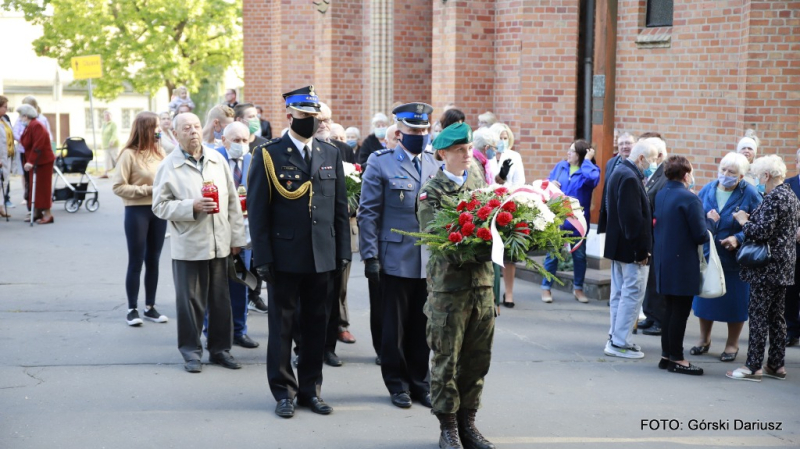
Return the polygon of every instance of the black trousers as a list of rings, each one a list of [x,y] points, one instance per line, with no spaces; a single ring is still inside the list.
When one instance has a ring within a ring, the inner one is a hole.
[[[252,290],[248,288],[248,301],[256,302],[260,298],[262,286],[262,279],[258,274],[255,268],[253,256],[253,252],[251,250],[250,271],[255,277],[257,281],[256,288]]]
[[[176,305],[178,336],[178,347],[185,361],[200,360],[202,355],[201,334],[206,311],[208,311],[208,333],[207,337],[208,349],[211,355],[216,355],[231,349],[233,336],[233,326],[228,279],[227,258],[216,258],[211,260],[193,261],[173,260],[172,265],[174,282],[176,293]]]
[[[647,319],[654,321],[654,323],[662,327],[665,326],[666,302],[665,297],[656,291],[655,280],[655,270],[651,268],[649,272],[645,295],[643,302],[643,311]]]
[[[427,318],[422,311],[427,298],[427,279],[414,279],[397,277],[381,273],[381,283],[384,304],[383,329],[381,351],[381,370],[385,384],[391,394],[407,391],[416,396],[426,395],[430,389],[430,380],[429,367],[430,351],[426,339]]]
[[[322,382],[323,354],[327,321],[331,306],[332,272],[300,274],[277,272],[275,284],[270,286],[268,302],[268,318],[269,330],[267,360],[267,372],[270,389],[276,401],[284,399],[292,399],[297,395],[304,399],[319,396]],[[298,377],[296,381],[291,364],[291,353],[292,337],[296,314],[299,314],[299,330],[303,344],[300,350],[300,359],[298,367]]]
[[[368,285],[370,308],[370,328],[373,347],[377,356],[381,358],[382,331],[383,322],[383,305],[381,285],[380,281],[376,281],[368,280]]]
[[[335,352],[338,339],[338,330],[340,326],[339,290],[343,281],[342,276],[333,275],[333,287],[331,293],[331,307],[325,334],[326,336],[324,350],[327,352]],[[302,343],[302,338],[300,320],[301,313],[300,312],[301,307],[298,301],[298,310],[295,315],[294,324],[294,328],[292,334],[292,338],[295,342],[294,353],[299,356]]]
[[[662,328],[661,340],[662,348],[662,357],[668,358],[672,361],[677,361],[684,360],[683,343],[687,321],[690,313],[693,301],[693,296],[677,296],[665,295],[665,304],[666,308],[663,321],[661,322]]]

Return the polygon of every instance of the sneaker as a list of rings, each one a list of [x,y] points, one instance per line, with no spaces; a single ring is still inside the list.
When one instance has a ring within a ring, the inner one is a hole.
[[[644,353],[640,349],[636,349],[635,345],[628,346],[623,348],[615,345],[609,341],[606,344],[604,351],[604,354],[608,356],[612,356],[624,358],[636,359],[640,359],[644,357]]]
[[[15,208],[15,205],[9,200],[5,202],[5,207],[10,208]]]
[[[253,301],[249,301],[248,309],[255,312],[264,314],[268,313],[268,307],[260,297]]]
[[[164,323],[168,322],[168,317],[159,313],[154,307],[151,307],[145,311],[144,314],[145,319],[155,322],[160,323]]]
[[[140,326],[143,322],[139,315],[138,311],[135,309],[130,309],[128,314],[127,315],[127,324],[130,326]]]

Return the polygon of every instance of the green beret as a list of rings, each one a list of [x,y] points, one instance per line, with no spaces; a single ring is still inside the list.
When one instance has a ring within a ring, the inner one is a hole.
[[[443,150],[455,145],[470,143],[472,142],[472,131],[469,125],[465,123],[454,123],[443,130],[433,141],[432,145],[435,150]]]

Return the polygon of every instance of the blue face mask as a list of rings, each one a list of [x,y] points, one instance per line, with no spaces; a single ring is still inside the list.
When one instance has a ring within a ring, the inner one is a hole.
[[[357,140],[347,140],[347,142],[346,142],[351,148],[355,148],[357,145]]]
[[[739,178],[738,177],[730,176],[720,175],[718,176],[719,184],[726,188],[730,188],[735,186],[738,182]]]
[[[496,152],[494,148],[489,147],[489,148],[486,149],[486,157],[489,159],[491,159],[495,157],[496,156]]]
[[[765,190],[766,186],[765,184],[761,184],[760,181],[759,182],[757,185],[757,189],[759,193],[764,194],[765,194]]]
[[[213,131],[214,136],[215,140],[221,140],[221,139],[223,135],[223,131],[217,132],[218,131]]]
[[[416,155],[421,153],[427,145],[429,140],[430,135],[408,135],[403,133],[401,140],[403,147],[411,153]]]
[[[643,173],[645,177],[650,177],[656,170],[658,166],[656,163],[650,163],[649,167],[644,170]]]
[[[387,136],[386,135],[387,128],[383,127],[381,128],[376,128],[374,132],[375,136],[379,139],[383,139]]]
[[[497,147],[497,153],[501,153],[501,154],[505,151],[506,147],[505,149],[506,142],[502,140],[500,140]]]
[[[695,180],[693,174],[691,177],[691,183],[686,187],[690,190],[694,189],[695,185]]]

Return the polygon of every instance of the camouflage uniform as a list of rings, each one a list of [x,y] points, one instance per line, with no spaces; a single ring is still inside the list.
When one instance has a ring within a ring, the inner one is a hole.
[[[494,276],[491,262],[462,261],[461,267],[442,256],[432,255],[427,266],[429,293],[424,312],[428,318],[427,329],[427,341],[433,353],[431,364],[431,394],[433,414],[453,414],[462,409],[479,409],[484,379],[489,370],[494,331],[495,316],[494,301],[492,289]],[[460,187],[440,171],[421,188],[418,204],[418,218],[423,232],[432,220],[436,210],[447,204],[454,204],[459,192],[485,187],[485,183],[478,170],[469,170],[466,182]]]

